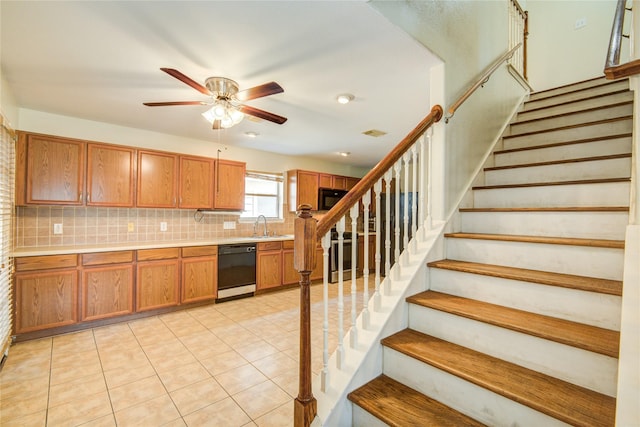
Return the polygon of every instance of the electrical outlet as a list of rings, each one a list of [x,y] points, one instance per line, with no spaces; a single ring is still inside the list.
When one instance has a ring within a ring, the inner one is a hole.
[[[63,224],[59,223],[55,223],[53,227],[53,233],[54,235],[58,235],[63,234]]]
[[[167,222],[161,222],[160,225],[160,231],[164,232],[167,231]]]
[[[579,29],[586,26],[587,25],[587,21],[586,17],[583,17],[576,20],[575,23],[574,29]]]
[[[233,221],[224,221],[223,224],[223,229],[236,229],[236,223]]]
[[[134,230],[134,224],[135,223],[129,222],[127,226],[127,231],[129,232],[133,232]]]

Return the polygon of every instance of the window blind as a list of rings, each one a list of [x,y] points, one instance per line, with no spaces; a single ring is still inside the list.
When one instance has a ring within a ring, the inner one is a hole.
[[[5,125],[4,118],[0,114],[0,234],[0,352],[0,361],[8,353],[8,349],[11,343],[12,319],[11,313],[13,296],[11,283],[13,270],[13,258],[11,254],[13,246],[14,196],[15,188],[14,184],[15,172],[15,133]]]

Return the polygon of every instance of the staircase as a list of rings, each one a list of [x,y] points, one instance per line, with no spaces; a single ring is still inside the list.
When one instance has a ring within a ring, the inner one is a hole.
[[[611,82],[600,78],[532,94],[508,129],[478,179],[483,183],[471,189],[472,207],[460,209],[456,223],[459,231],[445,234],[446,259],[429,263],[428,290],[407,299],[409,315],[408,328],[383,339],[383,374],[348,395],[353,405],[354,426],[394,425],[433,425],[552,426],[557,425],[614,426],[615,413],[624,243],[624,233],[628,220],[631,159],[632,99],[627,80]]]

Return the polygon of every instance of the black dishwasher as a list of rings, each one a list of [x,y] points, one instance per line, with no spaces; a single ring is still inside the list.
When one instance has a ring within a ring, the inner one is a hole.
[[[218,292],[216,302],[221,302],[233,299],[253,296],[256,289],[256,243],[243,243],[241,244],[218,245]]]

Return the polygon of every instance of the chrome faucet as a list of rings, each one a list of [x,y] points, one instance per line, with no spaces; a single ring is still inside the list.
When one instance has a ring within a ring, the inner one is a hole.
[[[263,219],[264,223],[264,225],[263,236],[266,237],[268,236],[267,225],[267,220],[265,216],[263,215],[259,215],[256,220],[254,224],[253,231],[254,236],[257,236],[256,229],[259,222],[261,218]]]

